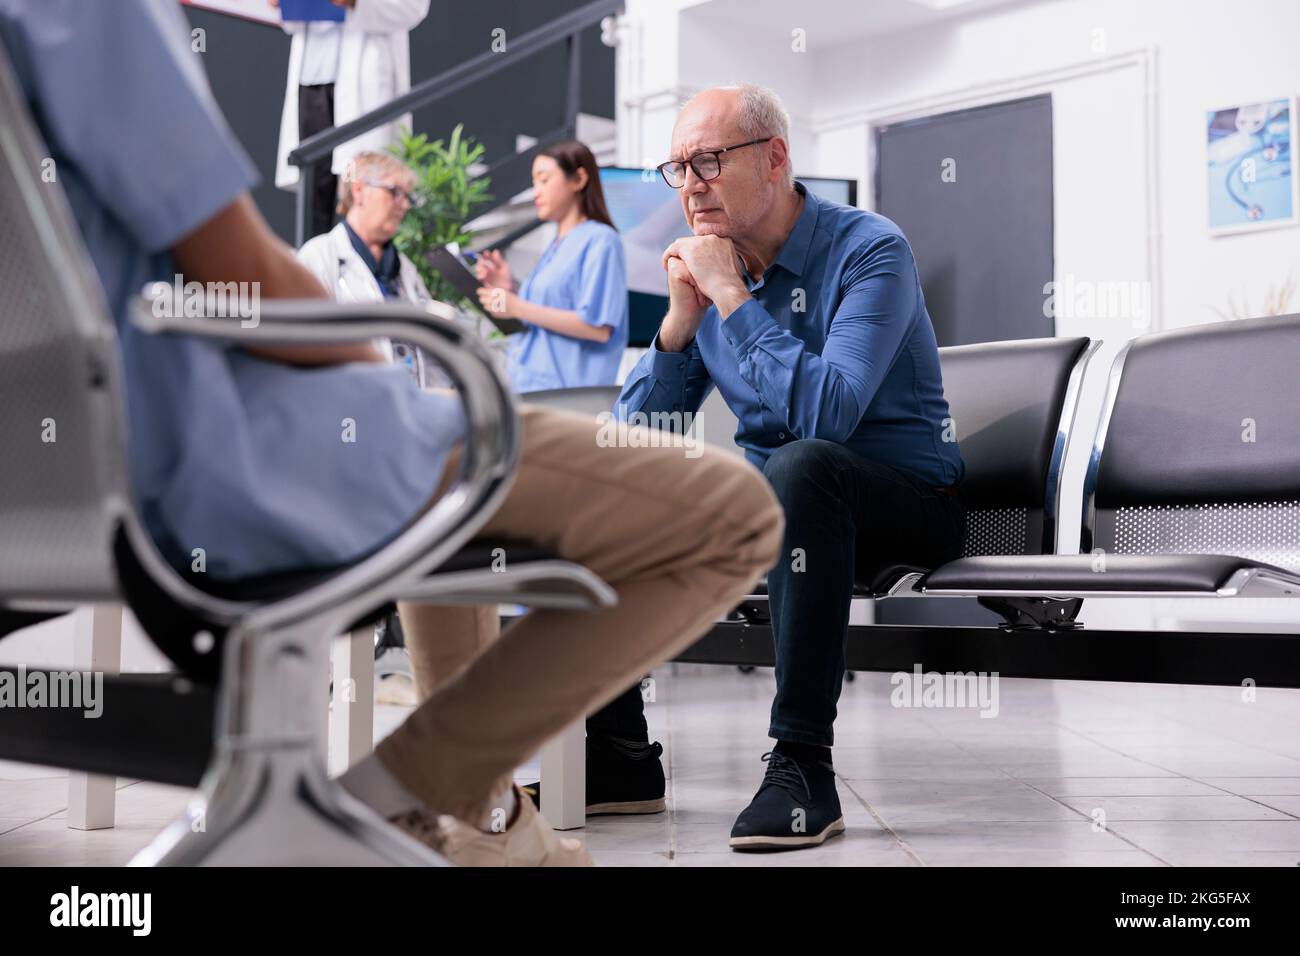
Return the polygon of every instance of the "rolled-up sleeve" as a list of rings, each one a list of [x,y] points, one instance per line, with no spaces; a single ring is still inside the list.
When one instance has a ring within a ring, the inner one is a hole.
[[[59,161],[73,163],[95,193],[146,249],[157,252],[172,246],[257,182],[254,166],[231,133],[211,95],[196,53],[191,52],[189,27],[177,4],[163,0],[126,0],[86,3],[75,0],[45,0],[18,6],[18,15],[5,14],[8,4],[0,4],[6,42],[42,113],[42,126],[52,141],[48,145]]]
[[[902,237],[891,233],[858,250],[843,272],[840,301],[832,318],[824,347],[819,355],[777,323],[756,299],[746,302],[722,323],[723,335],[736,356],[741,377],[757,391],[768,408],[785,415],[789,431],[799,439],[818,438],[843,443],[857,427],[905,341],[917,311],[917,281],[911,251]]]

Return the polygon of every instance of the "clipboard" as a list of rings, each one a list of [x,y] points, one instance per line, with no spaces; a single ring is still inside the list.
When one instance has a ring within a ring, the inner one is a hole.
[[[280,0],[281,20],[286,21],[304,21],[313,22],[326,21],[341,22],[345,20],[346,9],[327,0]]]
[[[517,319],[502,317],[484,309],[478,299],[478,289],[483,285],[457,255],[444,245],[430,250],[427,254],[427,262],[442,275],[474,308],[491,321],[498,330],[507,335],[523,331],[524,323]]]

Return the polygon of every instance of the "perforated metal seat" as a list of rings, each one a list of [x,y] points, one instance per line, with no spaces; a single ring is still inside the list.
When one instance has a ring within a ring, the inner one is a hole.
[[[999,596],[1067,597],[1072,596],[1278,596],[1300,591],[1300,578],[1285,569],[1234,556],[1191,554],[1131,555],[1108,555],[1103,560],[1094,555],[1059,555],[1046,562],[1039,556],[988,556],[965,559],[945,565],[925,575],[921,588],[922,593],[972,597]]]

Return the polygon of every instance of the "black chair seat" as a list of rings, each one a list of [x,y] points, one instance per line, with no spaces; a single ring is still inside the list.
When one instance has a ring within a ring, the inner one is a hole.
[[[16,611],[0,608],[0,639],[13,632],[59,617],[68,612],[36,612]]]
[[[1103,565],[1100,556],[1086,555],[1015,555],[968,557],[948,563],[924,576],[917,589],[923,593],[958,592],[969,594],[1037,592],[1062,595],[1119,593],[1123,592],[1212,594],[1225,586],[1236,572],[1251,569],[1265,569],[1286,578],[1296,577],[1291,571],[1236,556],[1195,554],[1105,555]]]
[[[236,600],[266,601],[280,599],[322,583],[346,570],[346,566],[320,569],[305,568],[231,581],[214,580],[203,574],[186,574],[187,579],[197,588],[215,596]],[[475,540],[455,554],[428,576],[433,577],[441,574],[491,568],[498,551],[504,553],[509,565],[556,560],[556,556],[539,547],[500,540]]]
[[[151,581],[125,532],[119,532],[115,540],[115,553],[121,586],[136,616],[159,648],[187,675],[204,682],[214,682],[219,673],[221,655],[211,650],[196,651],[190,636],[203,629],[211,633],[217,646],[225,639],[225,628],[217,622],[197,617]],[[185,578],[196,588],[214,596],[239,601],[267,602],[282,599],[324,583],[346,569],[341,567],[327,568],[304,568],[236,580],[220,580],[205,574],[186,573]],[[541,548],[511,542],[476,540],[461,550],[428,577],[493,567],[495,549],[503,549],[511,567],[556,559]],[[376,623],[392,610],[392,603],[387,603],[372,609],[349,626],[349,631]]]
[[[560,560],[557,556],[544,549],[531,545],[495,540],[481,541],[475,540],[445,562],[430,576],[435,576],[439,574],[491,568],[498,552],[503,554],[508,565],[512,565],[546,561]]]

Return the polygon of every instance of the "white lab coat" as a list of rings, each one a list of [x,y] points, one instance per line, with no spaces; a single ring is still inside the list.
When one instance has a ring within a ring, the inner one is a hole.
[[[427,16],[430,0],[356,0],[355,6],[347,11],[341,28],[339,61],[334,93],[334,121],[336,126],[354,119],[410,90],[409,32]],[[299,144],[298,91],[303,56],[305,35],[303,22],[282,22],[283,29],[292,36],[279,143],[275,184],[282,189],[295,189],[300,169],[287,163],[287,156]],[[396,141],[400,125],[411,128],[411,117],[409,113],[394,121],[378,127],[334,149],[332,167],[334,174],[341,173],[353,155],[364,150],[383,150]]]
[[[343,222],[339,222],[329,232],[310,239],[297,252],[298,259],[320,280],[337,302],[382,302],[384,297],[375,278],[352,244]],[[399,252],[399,283],[404,301],[426,309],[430,304],[430,295],[413,263]]]
[[[339,222],[329,232],[312,238],[297,251],[296,256],[318,279],[337,302],[383,302],[384,297],[375,278],[352,244],[343,222]],[[411,260],[399,252],[399,282],[402,300],[446,320],[456,320],[456,310],[447,304],[431,299],[428,290]],[[424,373],[424,383],[447,388],[451,382],[436,365]],[[392,342],[385,337],[372,340],[389,362],[395,360]]]

